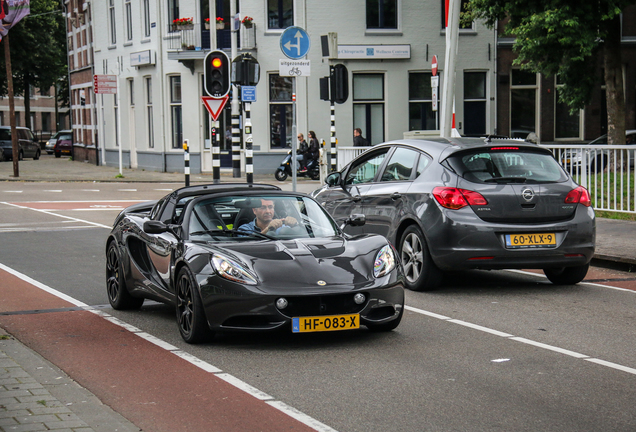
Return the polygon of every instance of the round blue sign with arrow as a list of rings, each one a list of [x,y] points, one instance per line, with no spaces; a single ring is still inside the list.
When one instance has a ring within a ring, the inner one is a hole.
[[[303,57],[308,53],[311,44],[310,39],[306,31],[299,27],[293,26],[287,28],[282,34],[280,40],[280,47],[285,56],[291,59],[299,59]]]

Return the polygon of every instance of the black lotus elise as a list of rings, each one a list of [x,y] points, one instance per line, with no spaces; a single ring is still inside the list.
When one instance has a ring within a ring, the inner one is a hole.
[[[146,298],[174,305],[180,334],[187,343],[209,340],[217,330],[269,330],[282,329],[296,333],[358,329],[362,325],[373,331],[391,331],[399,325],[404,311],[404,277],[393,246],[380,235],[347,235],[318,203],[304,194],[285,192],[272,185],[215,184],[182,188],[157,201],[133,205],[123,211],[116,219],[106,245],[106,282],[109,301],[114,309],[139,309]],[[359,225],[365,222],[364,215],[352,215],[344,223]]]

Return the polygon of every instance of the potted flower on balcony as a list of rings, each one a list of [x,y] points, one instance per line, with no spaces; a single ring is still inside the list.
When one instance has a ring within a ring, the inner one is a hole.
[[[224,20],[222,17],[216,17],[216,28],[217,30],[221,30],[224,29],[225,25]]]
[[[173,21],[173,30],[175,31],[186,30],[191,30],[194,28],[193,19],[192,17],[188,18],[178,18],[174,20]]]
[[[206,31],[207,30],[211,29],[210,28],[210,18],[205,18],[204,23]]]
[[[241,22],[247,28],[251,28],[253,25],[253,18],[248,16],[245,16]]]

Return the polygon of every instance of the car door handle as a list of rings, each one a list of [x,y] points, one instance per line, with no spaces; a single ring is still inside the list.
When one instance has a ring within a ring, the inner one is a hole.
[[[402,194],[398,193],[399,192],[394,192],[391,196],[391,198],[392,200],[396,200],[402,198]]]

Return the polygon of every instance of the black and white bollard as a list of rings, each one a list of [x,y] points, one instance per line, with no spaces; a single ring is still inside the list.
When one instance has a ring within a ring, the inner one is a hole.
[[[213,183],[220,183],[220,138],[221,132],[219,129],[219,122],[215,120],[213,124],[212,145],[212,156],[213,178]]]
[[[184,167],[185,181],[185,185],[187,188],[190,184],[190,157],[189,150],[188,139],[185,139],[183,144],[184,154]]]
[[[331,147],[330,151],[331,155],[331,171],[333,172],[337,171],[337,151],[336,146],[337,142],[336,138],[335,119],[335,106],[333,100],[331,103],[331,134],[330,143]]]

